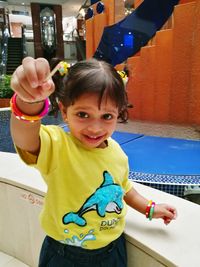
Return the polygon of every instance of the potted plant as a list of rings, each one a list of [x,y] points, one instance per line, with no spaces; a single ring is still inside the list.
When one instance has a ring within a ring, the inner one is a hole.
[[[14,93],[11,88],[10,85],[11,75],[1,75],[0,78],[0,108],[5,107],[9,107],[10,105],[10,99]]]

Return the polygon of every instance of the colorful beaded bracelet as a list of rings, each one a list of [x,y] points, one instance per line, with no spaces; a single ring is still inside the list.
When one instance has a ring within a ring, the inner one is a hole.
[[[153,214],[154,213],[155,201],[154,203],[151,199],[148,203],[147,207],[146,208],[145,214],[146,218],[149,218],[147,219],[152,220]]]
[[[15,117],[20,120],[27,122],[33,122],[37,121],[41,119],[45,116],[46,116],[49,110],[50,103],[48,98],[44,100],[44,106],[41,112],[37,115],[32,116],[30,115],[24,114],[17,106],[16,102],[17,94],[15,93],[12,97],[10,101],[10,104],[11,110]]]
[[[149,216],[150,209],[152,204],[152,200],[151,199],[148,203],[148,204],[146,208],[146,212],[145,213],[147,219]]]

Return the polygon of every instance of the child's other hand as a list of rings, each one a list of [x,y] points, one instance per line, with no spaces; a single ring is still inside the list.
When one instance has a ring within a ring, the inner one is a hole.
[[[13,74],[11,81],[11,85],[12,89],[16,92],[21,99],[27,102],[33,102],[42,100],[48,97],[54,90],[54,84],[52,80],[52,78],[45,82],[46,76],[50,73],[50,69],[49,64],[47,60],[43,58],[40,58],[34,59],[30,57],[27,57],[23,59],[22,64],[17,68]]]
[[[177,216],[177,211],[175,207],[174,209],[174,207],[167,204],[156,204],[154,210],[153,218],[162,218],[165,224],[167,225],[172,221],[170,220],[175,220]]]

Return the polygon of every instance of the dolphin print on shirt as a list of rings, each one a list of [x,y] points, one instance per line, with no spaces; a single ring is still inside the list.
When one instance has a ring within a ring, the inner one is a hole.
[[[76,212],[70,212],[64,215],[63,218],[63,223],[65,224],[74,223],[80,226],[85,226],[87,223],[86,219],[82,216],[86,213],[90,211],[96,210],[97,214],[101,217],[105,216],[106,212],[120,214],[122,210],[123,206],[123,202],[122,201],[124,193],[124,192],[120,185],[114,183],[112,176],[106,171],[104,171],[103,174],[104,180],[100,187],[87,199],[80,209]]]

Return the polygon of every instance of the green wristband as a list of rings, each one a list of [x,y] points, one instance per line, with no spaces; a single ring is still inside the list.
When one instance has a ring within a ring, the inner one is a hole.
[[[152,220],[154,211],[155,203],[153,202],[150,209],[149,216],[149,220],[151,221]]]

